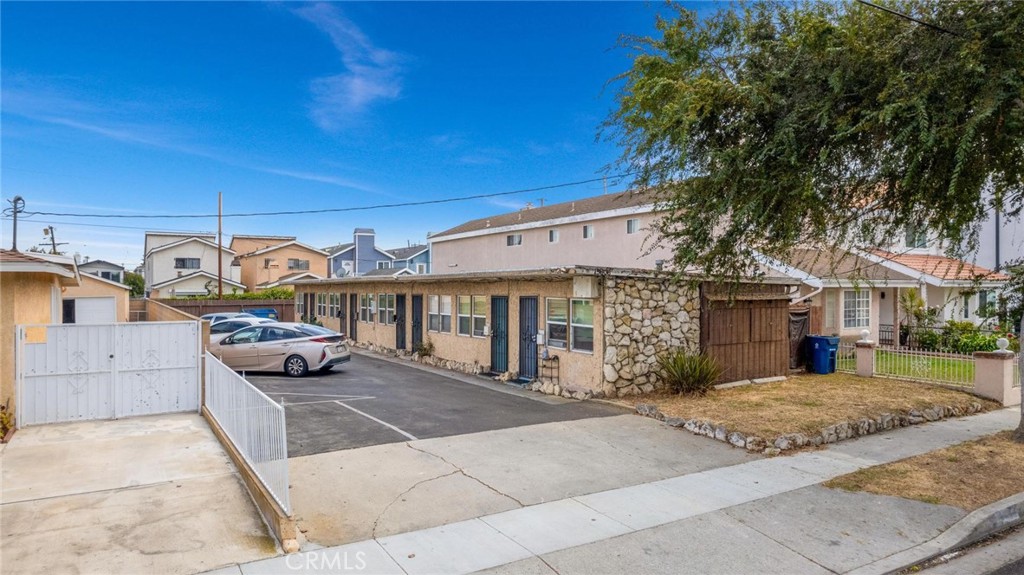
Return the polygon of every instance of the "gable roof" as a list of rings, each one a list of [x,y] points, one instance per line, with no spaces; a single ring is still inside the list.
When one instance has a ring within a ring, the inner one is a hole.
[[[277,244],[238,256],[243,258],[255,256],[267,253],[291,246],[297,246],[317,253],[325,256],[329,254],[325,251],[297,241],[295,240],[291,240],[283,243]]]
[[[11,273],[49,273],[58,276],[62,285],[69,286],[77,286],[80,282],[80,276],[76,264],[73,259],[66,256],[60,256],[44,254],[30,254],[12,250],[0,249],[0,272]]]
[[[96,259],[85,262],[79,263],[78,266],[79,268],[92,267],[98,265],[104,265],[117,268],[122,270],[126,269],[123,266],[116,264],[103,260]]]
[[[147,257],[156,252],[175,247],[191,242],[200,242],[216,249],[218,246],[215,242],[205,239],[205,237],[197,236],[193,237],[184,238],[184,239],[159,246],[152,249],[146,254]],[[220,249],[225,252],[235,255],[235,251],[227,247],[221,247]]]
[[[265,282],[257,285],[257,288],[265,289],[274,287],[291,281],[303,279],[314,279],[319,280],[324,278],[318,275],[307,271],[308,272],[299,272],[286,275],[279,278],[278,280]]]
[[[410,274],[415,275],[413,271],[406,268],[381,268],[377,269],[371,270],[361,275],[363,277],[386,276],[391,276],[393,277],[404,274]]]
[[[388,252],[397,260],[407,260],[419,255],[429,250],[429,245],[414,245],[409,247],[386,250]]]
[[[537,223],[569,217],[593,215],[616,210],[652,206],[656,201],[656,196],[652,193],[628,191],[621,193],[614,193],[527,209],[469,221],[439,233],[430,235],[430,239],[440,238],[459,234],[533,223]]]
[[[165,287],[171,285],[199,276],[205,276],[215,281],[217,280],[217,276],[211,273],[201,270],[195,272],[178,276],[150,286],[153,289]],[[235,286],[243,289],[247,288],[244,284],[222,277],[222,282],[225,284]]]
[[[923,254],[904,253],[900,254],[878,249],[872,249],[865,252],[866,256],[877,261],[882,265],[900,270],[907,270],[930,276],[942,282],[972,282],[976,281],[991,282],[997,282],[1009,280],[1009,276],[968,262],[944,256]]]
[[[793,249],[785,263],[798,271],[816,278],[841,284],[851,284],[857,282],[892,284],[917,284],[917,279],[852,252],[844,250],[822,250],[806,248]]]
[[[354,248],[355,244],[353,243],[344,243],[323,248],[322,251],[328,252],[329,256],[334,256],[348,251]]]

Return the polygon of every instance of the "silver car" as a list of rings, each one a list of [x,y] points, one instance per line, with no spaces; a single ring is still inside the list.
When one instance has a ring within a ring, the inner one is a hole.
[[[311,370],[328,371],[336,365],[350,361],[351,357],[344,335],[322,327],[307,324],[277,322],[243,328],[210,345],[208,350],[229,367],[237,371],[282,371],[292,377],[304,376]]]
[[[235,317],[227,319],[221,320],[211,324],[210,329],[210,343],[214,343],[235,332],[246,327],[271,323],[275,323],[275,320],[255,317]]]

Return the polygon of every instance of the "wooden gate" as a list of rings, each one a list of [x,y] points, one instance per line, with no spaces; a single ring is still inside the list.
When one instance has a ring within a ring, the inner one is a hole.
[[[722,289],[706,283],[701,290],[701,350],[717,360],[723,368],[722,382],[782,375],[788,374],[790,355],[789,324],[789,299],[785,292],[785,286],[751,286],[741,293],[728,294]]]

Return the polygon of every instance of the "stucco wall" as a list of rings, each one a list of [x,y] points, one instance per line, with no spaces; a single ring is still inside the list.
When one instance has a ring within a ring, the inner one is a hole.
[[[218,248],[197,241],[193,241],[157,252],[147,259],[147,269],[146,286],[148,287],[178,277],[178,271],[183,275],[194,273],[197,269],[174,269],[174,258],[200,258],[200,269],[216,276],[218,272],[217,256]],[[221,252],[223,274],[229,278],[233,256],[227,252]],[[174,287],[181,289],[178,285]]]
[[[115,297],[115,319],[119,322],[126,322],[129,318],[129,289],[118,287],[94,278],[88,274],[81,274],[81,282],[79,286],[67,287],[62,295],[62,299],[72,299],[88,297]]]
[[[259,284],[278,281],[283,276],[307,271],[320,277],[327,277],[327,256],[320,254],[299,246],[292,245],[250,257],[241,258],[241,283],[245,284],[248,291],[256,291]],[[309,260],[309,270],[288,269],[288,259]],[[263,267],[267,258],[275,259],[276,267]]]
[[[654,269],[657,260],[664,260],[667,266],[671,260],[671,250],[666,246],[652,246],[649,238],[649,227],[657,217],[649,212],[609,218],[534,228],[445,241],[442,237],[431,242],[432,273],[441,273],[521,269],[578,265]],[[628,235],[626,221],[631,218],[639,218],[641,230]],[[507,246],[507,235],[522,233],[522,245]],[[583,239],[583,224],[594,225],[593,239]],[[558,230],[558,240],[555,244],[548,241],[548,230]],[[653,247],[653,251],[645,255],[646,250]]]
[[[15,412],[15,326],[21,324],[49,324],[53,320],[51,313],[52,290],[59,287],[57,277],[51,274],[39,273],[0,273],[0,404],[9,404],[11,411]]]

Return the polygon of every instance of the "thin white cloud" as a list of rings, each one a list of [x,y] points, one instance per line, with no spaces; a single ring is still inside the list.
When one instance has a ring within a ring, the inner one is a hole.
[[[345,72],[314,79],[311,83],[312,102],[310,106],[311,119],[324,131],[335,131],[350,123],[353,118],[377,101],[397,99],[401,94],[402,85],[400,57],[397,53],[375,46],[365,34],[332,4],[320,3],[293,10],[295,14],[313,24],[330,38],[345,68]]]

